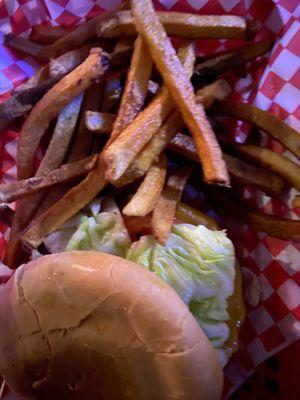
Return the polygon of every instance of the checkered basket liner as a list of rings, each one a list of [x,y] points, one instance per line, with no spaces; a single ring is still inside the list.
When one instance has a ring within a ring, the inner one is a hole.
[[[225,371],[225,393],[224,398],[228,398],[262,362],[300,338],[300,260],[299,256],[300,244],[271,237],[263,233],[256,233],[246,225],[233,226],[230,233],[235,243],[244,278],[247,317],[241,331],[241,340],[239,352],[233,356]],[[255,104],[261,108],[270,111],[300,132],[300,0],[161,0],[155,2],[156,9],[191,12],[202,14],[234,14],[257,20],[258,30],[257,39],[274,38],[275,44],[271,54],[248,68],[246,78],[236,79],[233,98],[246,100]],[[81,22],[117,5],[119,0],[4,0],[0,0],[0,101],[6,99],[11,91],[31,76],[41,66],[36,60],[17,51],[12,50],[2,44],[4,34],[11,32],[26,37],[29,33],[32,25],[41,23],[55,25],[72,26]],[[280,217],[299,218],[300,210],[292,210],[290,205],[294,192],[280,199],[271,199],[260,192],[249,188],[245,192],[245,196],[254,204],[266,212]],[[16,173],[15,165],[17,132],[8,129],[0,134],[0,180],[5,182],[15,179]],[[240,44],[240,41],[226,40],[203,40],[198,43],[199,52],[205,54],[209,52],[223,50]],[[244,124],[237,123],[234,133],[239,141],[244,141],[248,127]],[[264,145],[292,157],[278,144],[264,136]],[[0,225],[0,253],[2,256],[5,248],[5,227]]]

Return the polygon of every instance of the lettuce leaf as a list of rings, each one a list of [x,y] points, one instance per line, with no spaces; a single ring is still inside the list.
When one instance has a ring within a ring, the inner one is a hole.
[[[152,236],[144,236],[137,242],[133,243],[127,254],[127,258],[134,261],[153,272],[174,288],[179,295],[188,306],[202,328],[216,349],[220,350],[220,358],[223,364],[228,360],[223,350],[224,345],[229,336],[229,329],[225,321],[229,320],[227,298],[233,294],[235,275],[235,256],[233,244],[224,231],[212,231],[203,226],[195,226],[187,224],[174,225],[173,229],[165,246],[161,246]]]
[[[108,253],[122,257],[125,257],[128,250],[131,244],[130,238],[119,211],[114,202],[101,199],[97,199],[91,203],[79,213],[68,221],[58,230],[48,237],[45,241],[46,247],[53,253],[72,250],[93,250]]]

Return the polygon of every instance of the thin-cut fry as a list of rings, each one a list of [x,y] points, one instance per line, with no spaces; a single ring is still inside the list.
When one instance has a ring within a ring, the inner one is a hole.
[[[29,178],[12,183],[4,184],[0,184],[0,201],[3,202],[9,203],[14,201],[48,189],[60,183],[63,183],[83,176],[90,172],[95,166],[97,156],[94,155],[82,160],[72,163],[63,165],[59,168],[51,171],[45,176]]]
[[[22,242],[32,248],[37,248],[42,242],[44,238],[57,229],[65,222],[73,216],[86,205],[91,202],[94,198],[104,187],[106,183],[103,166],[101,164],[99,156],[98,159],[98,166],[90,172],[85,179],[66,193],[62,198],[43,214],[33,220],[22,236]]]
[[[187,223],[195,225],[203,225],[212,230],[216,230],[220,229],[216,221],[212,218],[198,210],[182,202],[180,202],[177,207],[176,212],[176,218],[181,221],[185,223]]]
[[[206,38],[210,39],[235,38],[245,39],[248,35],[248,28],[245,19],[237,16],[227,15],[217,16],[192,14],[177,12],[156,12],[167,33],[172,36],[176,36],[188,39],[197,39]],[[112,38],[122,36],[132,36],[137,34],[137,30],[134,19],[130,11],[119,11],[113,18],[105,20],[98,28],[98,36],[104,38]]]
[[[280,177],[272,173],[267,169],[257,167],[247,163],[237,158],[227,154],[223,153],[226,164],[231,178],[243,184],[248,184],[253,186],[263,191],[268,194],[273,195],[279,195],[283,190],[287,183]]]
[[[83,97],[82,93],[64,107],[59,114],[51,139],[44,156],[38,168],[37,175],[41,176],[51,171],[59,166],[63,163],[73,136],[74,130],[78,119]]]
[[[286,157],[279,154],[271,150],[257,146],[249,145],[238,145],[234,147],[238,152],[246,157],[250,160],[255,162],[260,165],[270,170],[283,177],[290,185],[300,191],[300,166],[291,160]]]
[[[137,191],[128,204],[123,208],[123,214],[129,216],[144,216],[152,212],[163,189],[165,181],[167,169],[167,164],[165,156],[161,156],[159,161],[154,163],[150,168],[145,176],[144,180],[139,187]]]
[[[225,217],[229,215],[251,226],[255,231],[264,232],[272,236],[284,239],[289,239],[300,240],[300,221],[296,220],[275,217],[249,208],[236,201],[232,200],[230,196],[222,192],[213,190],[215,191],[210,191],[211,195],[214,200],[214,205]]]
[[[0,205],[0,221],[9,227],[11,226],[14,214],[14,212],[9,206],[5,205]]]
[[[115,120],[115,115],[113,114],[101,112],[93,111],[86,111],[85,114],[85,122],[86,128],[90,131],[102,134],[105,134],[111,132],[113,124]]]
[[[54,77],[58,76],[63,74],[64,75],[70,72],[82,63],[88,56],[92,47],[91,45],[85,45],[80,48],[70,51],[56,58],[52,58],[49,62],[49,76]]]
[[[229,100],[224,101],[214,104],[212,112],[218,115],[224,115],[233,117],[253,124],[266,132],[297,156],[300,157],[300,135],[294,129],[272,114],[266,111],[260,109],[251,104],[242,103]]]
[[[184,121],[187,125],[194,138],[197,149],[202,165],[204,176],[204,180],[209,183],[217,183],[225,185],[229,185],[229,177],[227,172],[226,165],[222,157],[222,153],[213,131],[206,117],[204,109],[201,104],[196,104],[193,88],[183,67],[160,21],[155,12],[151,0],[146,0],[142,1],[136,0],[132,0],[132,10],[137,28],[138,32],[144,39],[148,45],[150,53],[168,88],[182,115]]]
[[[270,40],[263,40],[263,41],[251,43],[224,54],[214,56],[214,57],[207,60],[198,64],[195,68],[193,78],[193,82],[202,82],[207,79],[215,77],[224,72],[243,66],[246,62],[264,54],[272,48],[273,42]]]
[[[79,47],[84,43],[96,36],[96,29],[98,25],[103,23],[107,19],[111,18],[117,11],[126,9],[128,6],[128,1],[124,1],[112,10],[102,13],[94,18],[87,21],[79,26],[71,32],[63,37],[59,39],[54,43],[52,45],[46,46],[45,50],[49,58],[58,56],[66,52],[74,49]]]
[[[24,91],[35,87],[39,84],[49,79],[49,64],[47,64],[37,70],[35,74],[24,83],[19,86],[13,90],[12,89],[11,95],[14,96],[19,93]]]
[[[102,13],[94,18],[87,21],[81,24],[77,27],[51,44],[43,46],[20,37],[15,36],[11,34],[6,35],[4,40],[7,45],[31,55],[49,60],[81,46],[96,36],[96,29],[98,25],[102,23],[107,19],[113,17],[116,11],[125,9],[129,6],[126,0],[112,10]],[[98,40],[98,46],[105,46],[106,43],[100,43]]]
[[[158,200],[153,212],[151,223],[152,228],[154,236],[156,237],[160,244],[165,245],[172,228],[175,218],[176,211],[177,205],[181,198],[184,188],[191,173],[192,168],[189,166],[179,169],[168,178],[166,186]]]
[[[165,122],[140,152],[133,161],[130,166],[121,179],[115,182],[115,186],[121,186],[127,183],[129,183],[142,176],[147,172],[153,162],[167,146],[176,133],[183,125],[182,119],[180,113],[176,110],[168,116]],[[209,108],[215,99],[225,99],[232,89],[225,80],[219,80],[209,85],[208,85],[197,91],[197,101],[201,102],[205,108]]]
[[[7,124],[8,124],[17,118],[23,115],[33,107],[42,97],[49,90],[57,83],[62,76],[57,77],[48,79],[45,81],[31,88],[26,89],[18,91],[13,97],[7,99],[7,100],[0,104],[0,131],[4,129]]]
[[[107,167],[106,174],[106,178],[112,183],[118,180],[123,174],[139,152],[149,141],[162,124],[169,114],[175,107],[175,105],[165,85],[154,98],[151,102],[148,107],[144,109],[126,129],[124,129],[118,137],[103,153],[103,159]],[[191,76],[195,59],[195,55],[194,46],[190,44],[184,44],[179,50],[179,55],[188,74]]]
[[[74,27],[67,27],[57,26],[43,25],[39,24],[41,25],[37,25],[33,26],[29,37],[33,42],[38,43],[44,45],[52,44],[53,43],[57,40],[65,36],[74,30]]]
[[[114,123],[113,128],[107,145],[108,147],[120,133],[124,129],[133,121],[142,108],[148,91],[148,83],[152,70],[152,60],[144,42],[139,36],[135,42],[133,55],[131,61],[130,67],[128,72],[127,79],[118,113]]]
[[[103,93],[104,81],[100,79],[100,82],[93,85],[89,88],[86,91],[81,111],[80,119],[77,130],[76,134],[76,138],[70,151],[68,158],[68,162],[78,161],[83,158],[88,154],[90,154],[94,139],[93,135],[88,132],[85,123],[85,114],[87,110],[99,110]]]
[[[14,49],[18,50],[35,57],[44,58],[48,59],[47,55],[45,54],[44,53],[44,46],[41,45],[30,41],[30,40],[24,38],[13,34],[14,33],[10,33],[4,36],[4,44]]]
[[[51,77],[55,78],[55,77],[59,78],[65,75],[70,72],[85,60],[89,53],[92,47],[91,45],[87,45],[80,48],[66,53],[60,56],[55,59],[51,59],[50,62],[37,71],[35,75],[30,78],[30,79],[13,91],[13,94],[16,94],[22,91],[33,88]]]
[[[223,155],[231,178],[244,184],[253,186],[269,194],[280,194],[287,183],[280,177],[274,174],[267,169],[255,167],[237,158],[230,156],[224,152]],[[192,160],[197,161],[197,153],[193,139],[186,135],[179,133],[177,133],[170,143],[170,148],[174,151],[179,153]]]
[[[39,166],[35,176],[39,178],[44,176],[54,169],[59,167],[63,163],[71,141],[78,116],[82,100],[82,94],[81,94],[67,105],[60,113],[47,150]],[[12,263],[13,251],[10,249],[15,249],[14,252],[22,253],[21,249],[18,250],[19,236],[20,232],[25,228],[38,208],[46,193],[41,192],[19,201],[13,221],[7,252],[8,257]],[[85,157],[86,153],[82,156]]]
[[[295,208],[300,208],[300,196],[298,195],[296,196],[295,197],[292,202],[292,207]]]
[[[18,145],[17,163],[18,171],[18,179],[26,179],[32,175],[33,167],[34,155],[40,140],[44,132],[52,119],[58,114],[60,110],[74,98],[91,85],[94,79],[99,77],[104,74],[108,67],[107,58],[100,49],[95,48],[91,50],[90,56],[86,59],[87,60],[60,81],[60,82],[47,92],[47,93],[38,103],[32,111],[23,126]]]

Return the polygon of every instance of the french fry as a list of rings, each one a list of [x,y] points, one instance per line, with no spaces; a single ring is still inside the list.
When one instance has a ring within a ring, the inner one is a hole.
[[[30,40],[24,38],[13,34],[14,33],[10,33],[4,36],[4,44],[16,50],[18,50],[30,55],[34,57],[36,57],[48,59],[47,55],[45,54],[44,53],[44,46],[41,45],[30,41]]]
[[[217,115],[223,115],[233,117],[253,124],[264,131],[277,140],[285,147],[298,157],[300,157],[300,135],[294,129],[272,114],[266,111],[260,109],[251,104],[242,103],[229,100],[226,100],[221,102],[215,103],[212,109],[212,112]]]
[[[59,167],[63,163],[71,141],[82,102],[82,93],[66,105],[60,113],[47,150],[39,166],[34,179],[40,179],[54,169]],[[7,256],[7,261],[12,265],[16,265],[13,261],[14,254],[18,253],[22,255],[22,250],[17,248],[20,246],[19,235],[21,231],[25,228],[43,200],[45,193],[41,192],[19,201],[14,217],[11,230],[10,238],[8,243],[8,247],[6,252]]]
[[[300,191],[300,166],[291,160],[286,157],[279,154],[271,150],[257,146],[249,145],[238,145],[234,147],[238,152],[246,157],[250,160],[270,170],[284,178],[290,185]]]
[[[57,76],[59,77],[49,79],[33,87],[26,89],[18,91],[13,97],[9,98],[0,104],[0,132],[11,122],[17,118],[23,115],[28,111],[31,110],[38,100],[59,81],[62,76]]]
[[[204,180],[208,183],[216,183],[224,185],[229,185],[229,178],[225,163],[222,157],[222,153],[213,131],[206,117],[202,104],[196,104],[193,88],[183,67],[159,19],[156,14],[151,1],[145,0],[142,2],[138,0],[132,0],[132,11],[138,32],[146,42],[149,48],[149,51],[169,90],[182,115],[183,119],[193,136],[202,166],[204,175]]]
[[[46,80],[50,77],[55,78],[55,77],[59,78],[65,75],[70,72],[85,60],[89,53],[92,47],[91,45],[87,45],[80,48],[66,53],[60,56],[55,59],[51,59],[49,63],[44,66],[37,71],[36,74],[29,79],[22,85],[17,88],[13,91],[13,95],[18,93],[35,87]]]
[[[193,82],[200,82],[210,78],[213,78],[229,70],[235,69],[240,67],[244,65],[249,61],[268,52],[272,48],[273,42],[270,40],[262,40],[264,41],[255,42],[233,50],[227,53],[215,56],[203,62],[200,62],[195,68],[193,78]]]
[[[253,186],[269,194],[276,195],[280,194],[284,188],[286,183],[282,178],[272,173],[267,169],[255,167],[237,158],[230,156],[224,152],[223,155],[231,178],[244,184]],[[174,151],[185,156],[191,160],[197,161],[197,153],[193,139],[186,135],[179,133],[177,133],[170,143],[170,148]]]
[[[166,187],[161,194],[153,211],[151,223],[152,229],[154,235],[157,239],[160,244],[165,245],[172,228],[175,218],[176,211],[177,205],[181,198],[184,188],[191,173],[192,169],[190,166],[184,167],[186,168],[181,168],[170,176],[167,181]]]
[[[89,40],[96,36],[96,29],[98,25],[103,23],[107,19],[111,18],[117,11],[125,9],[128,7],[128,1],[124,1],[112,10],[102,13],[94,18],[89,20],[75,28],[73,31],[59,39],[54,43],[46,47],[46,51],[49,58],[55,57],[69,51],[77,48]]]
[[[80,48],[73,50],[61,55],[56,58],[52,58],[49,62],[49,76],[54,77],[64,74],[64,75],[70,72],[82,63],[88,56],[92,47],[91,45],[85,45]]]
[[[49,64],[46,64],[37,70],[35,74],[27,80],[27,81],[16,88],[11,92],[11,96],[14,96],[21,92],[35,87],[39,84],[49,79]]]
[[[107,113],[94,111],[86,111],[85,114],[85,125],[88,130],[92,132],[100,133],[101,134],[105,134],[109,133],[112,129],[113,123],[115,119],[116,118],[114,114]]]
[[[107,167],[106,172],[106,178],[113,183],[121,177],[134,159],[144,146],[148,143],[170,113],[176,107],[165,85],[158,93],[151,102],[135,119],[126,129],[125,128],[114,142],[107,147],[103,153],[103,160]],[[195,57],[194,45],[189,44],[184,44],[179,51],[179,55],[183,63],[186,70],[191,76],[194,65]]]
[[[39,24],[41,25],[37,25],[33,26],[29,37],[33,42],[38,43],[44,45],[52,44],[53,43],[57,40],[65,36],[74,30],[74,27],[69,27],[55,26],[45,25]]]
[[[23,38],[10,34],[6,35],[4,39],[5,44],[15,49],[20,50],[35,57],[37,57],[49,60],[72,50],[76,49],[96,36],[96,30],[97,26],[107,19],[113,17],[116,11],[128,8],[128,2],[123,2],[114,9],[103,13],[91,19],[80,25],[65,35],[59,38],[53,43],[45,46],[35,43]],[[98,46],[105,45],[105,43],[98,42]]]
[[[300,208],[300,196],[298,195],[296,196],[295,196],[292,202],[292,207],[295,208]]]
[[[93,143],[94,138],[87,130],[85,123],[85,114],[87,110],[98,110],[100,106],[103,94],[104,81],[100,80],[99,82],[89,87],[86,91],[82,107],[75,140],[69,154],[68,158],[68,162],[77,161],[85,157],[90,153]]]
[[[72,163],[63,165],[59,168],[51,171],[45,176],[29,178],[12,183],[4,184],[0,184],[0,201],[8,203],[12,202],[50,188],[60,183],[63,183],[83,176],[89,173],[95,166],[97,156],[94,155],[82,160]]]
[[[82,93],[76,97],[62,109],[58,116],[56,124],[51,139],[44,156],[39,166],[37,173],[40,176],[46,174],[59,166],[63,163],[71,142],[76,125],[78,119],[83,98]]]
[[[283,190],[287,183],[280,177],[272,173],[267,169],[256,167],[228,154],[224,153],[224,158],[231,178],[243,184],[248,184],[253,186],[263,191],[268,194],[273,195],[279,195]]]
[[[148,91],[148,83],[152,70],[152,60],[145,44],[139,36],[135,42],[133,55],[131,61],[130,67],[128,72],[127,79],[118,113],[113,125],[113,128],[107,145],[108,147],[120,133],[124,129],[133,121],[142,108]]]
[[[255,231],[264,232],[271,236],[286,239],[300,240],[300,221],[283,218],[278,218],[256,210],[251,209],[234,200],[224,192],[213,190],[215,191],[210,191],[211,196],[214,201],[214,205],[220,213],[226,217],[228,215],[241,221],[253,228]]]
[[[11,226],[14,214],[14,212],[9,206],[5,205],[0,205],[0,221],[9,227]]]
[[[42,214],[33,220],[22,236],[23,243],[31,248],[37,248],[42,242],[44,238],[57,229],[65,222],[73,216],[86,205],[91,202],[98,193],[103,189],[106,184],[103,167],[101,164],[100,157],[98,157],[97,165],[86,177],[86,178],[77,185],[69,190],[59,201]]]
[[[18,179],[26,179],[32,175],[33,167],[34,155],[43,134],[52,119],[58,114],[60,110],[74,98],[91,85],[94,79],[99,77],[105,73],[108,66],[106,57],[100,49],[95,48],[91,50],[90,56],[79,66],[65,77],[51,89],[47,93],[37,104],[27,119],[23,126],[18,145],[17,161],[18,175]]]
[[[171,140],[183,125],[183,122],[180,114],[177,110],[171,113],[164,123],[140,152],[131,164],[120,180],[115,182],[115,186],[121,186],[125,183],[129,183],[142,176],[147,172],[153,162],[167,146]],[[228,83],[224,80],[219,80],[209,85],[208,85],[197,91],[197,101],[201,102],[205,108],[209,108],[215,99],[224,99],[230,93],[231,89]]]
[[[145,216],[151,212],[152,212],[163,189],[165,181],[167,169],[167,162],[165,156],[161,156],[159,161],[152,164],[139,188],[130,201],[123,209],[123,214],[127,216]]]
[[[216,221],[212,218],[198,210],[182,202],[180,202],[177,207],[175,216],[179,220],[185,223],[187,223],[195,225],[203,225],[212,230],[219,230],[219,227]]]
[[[245,39],[248,34],[248,28],[245,19],[237,16],[226,15],[218,16],[201,15],[175,12],[156,12],[167,33],[172,36],[176,36],[187,39],[201,39],[206,38],[211,39],[234,38]],[[137,34],[137,30],[134,19],[130,11],[120,11],[114,16],[98,26],[97,32],[99,37],[104,38],[108,38],[133,36]]]

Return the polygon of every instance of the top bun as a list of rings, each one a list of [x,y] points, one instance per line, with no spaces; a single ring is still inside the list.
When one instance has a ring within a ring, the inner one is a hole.
[[[0,291],[0,372],[12,390],[28,399],[49,399],[153,400],[182,400],[219,399],[222,391],[223,374],[215,351],[187,307],[173,289],[152,273],[132,262],[111,255],[89,251],[75,251],[45,256],[20,267]]]

